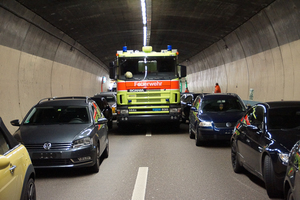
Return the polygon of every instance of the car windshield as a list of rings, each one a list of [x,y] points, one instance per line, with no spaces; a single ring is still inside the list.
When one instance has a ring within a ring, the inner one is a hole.
[[[294,107],[286,108],[287,107],[283,108],[270,109],[268,115],[268,122],[269,129],[300,129],[300,107]]]
[[[113,96],[105,96],[105,97],[108,103],[109,102],[115,102],[115,97]]]
[[[48,124],[77,124],[88,123],[89,121],[87,107],[69,106],[61,106],[55,107],[57,106],[53,107],[35,107],[33,108],[24,122],[24,125]]]
[[[222,97],[224,98],[219,99],[221,98],[215,99],[217,98],[204,98],[201,102],[201,109],[203,113],[210,112],[230,112],[241,111],[245,111],[245,108],[237,98],[229,97]]]
[[[176,58],[174,57],[154,57],[148,58],[138,57],[136,58],[120,58],[119,62],[120,64],[121,70],[120,79],[127,80],[160,80],[176,78],[176,75],[175,70],[177,65],[176,64]],[[126,72],[130,72],[132,75],[132,77],[128,78],[125,77]]]

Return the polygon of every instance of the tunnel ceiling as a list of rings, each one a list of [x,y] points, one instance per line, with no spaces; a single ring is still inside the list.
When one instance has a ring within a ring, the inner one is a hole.
[[[146,0],[147,6],[147,21],[149,45],[156,51],[167,48],[168,44],[179,51],[179,61],[182,62],[190,58],[224,37],[244,23],[275,0],[249,0],[245,1],[239,0]],[[116,51],[121,49],[125,45],[131,50],[141,50],[143,43],[143,27],[140,0],[40,0],[36,1],[30,0],[16,0],[20,3],[68,35],[92,53],[108,66],[109,62],[114,60]]]

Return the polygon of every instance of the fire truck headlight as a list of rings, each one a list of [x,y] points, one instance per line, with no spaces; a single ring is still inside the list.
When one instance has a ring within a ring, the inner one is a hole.
[[[120,113],[123,114],[128,114],[128,110],[120,110]]]

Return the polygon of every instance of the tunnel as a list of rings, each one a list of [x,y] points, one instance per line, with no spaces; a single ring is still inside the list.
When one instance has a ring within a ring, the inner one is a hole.
[[[296,0],[277,0],[268,1],[256,8],[253,1],[243,7],[225,0],[227,6],[225,11],[219,8],[214,0],[205,8],[215,8],[202,11],[211,15],[205,15],[197,12],[196,8],[200,6],[201,1],[191,1],[184,6],[178,1],[160,3],[152,1],[150,7],[153,11],[148,14],[149,20],[148,25],[152,30],[149,45],[156,40],[166,47],[170,42],[179,52],[179,57],[182,56],[180,64],[187,66],[187,76],[182,81],[182,85],[186,83],[191,92],[202,92],[209,93],[213,92],[215,83],[219,82],[222,92],[238,94],[242,99],[250,99],[256,101],[276,101],[299,100],[298,82],[300,57],[300,2]],[[108,62],[113,60],[116,52],[126,45],[134,50],[142,47],[142,42],[132,41],[134,27],[124,26],[124,22],[141,18],[140,16],[130,15],[131,11],[140,10],[140,4],[136,5],[117,5],[112,2],[103,4],[101,17],[112,19],[114,24],[102,22],[102,28],[106,30],[105,34],[97,33],[100,40],[93,39],[92,24],[85,23],[81,26],[87,29],[73,29],[71,20],[74,13],[66,12],[73,7],[82,5],[65,5],[60,2],[59,8],[54,5],[57,1],[47,4],[42,0],[39,5],[34,5],[27,0],[9,1],[1,0],[0,5],[1,22],[0,27],[0,95],[0,105],[1,117],[6,125],[13,119],[23,119],[29,109],[41,99],[46,97],[79,95],[84,96],[90,96],[108,89],[109,71]],[[158,32],[164,29],[168,30],[170,39],[160,38]],[[118,30],[122,32],[131,32],[126,35],[127,39],[120,40]],[[184,35],[180,35],[180,31],[175,29],[177,23],[182,25],[184,29]],[[164,6],[169,6],[158,20],[155,14],[161,12]],[[213,24],[219,25],[227,21],[227,26],[218,29]],[[204,31],[202,38],[194,33]],[[98,16],[90,15],[88,19],[92,20]],[[9,131],[13,132],[15,127],[8,126]],[[78,12],[89,12],[79,7]],[[183,10],[188,12],[175,12],[186,6]],[[235,11],[231,15],[223,13]],[[78,17],[76,23],[82,23]],[[197,24],[201,18],[203,24]],[[152,45],[158,49],[162,46]],[[170,21],[174,26],[170,29]],[[51,12],[54,8],[58,12]],[[116,12],[123,12],[117,16]],[[69,23],[62,24],[69,19]],[[125,6],[128,16],[124,10]]]

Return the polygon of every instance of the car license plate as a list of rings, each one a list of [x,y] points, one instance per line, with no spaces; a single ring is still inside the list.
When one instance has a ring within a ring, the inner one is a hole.
[[[38,159],[53,159],[57,158],[57,154],[55,153],[50,153],[44,152],[46,153],[35,153],[33,154],[33,158]]]
[[[161,108],[154,108],[151,110],[156,111],[161,111]]]

